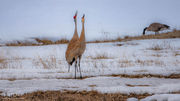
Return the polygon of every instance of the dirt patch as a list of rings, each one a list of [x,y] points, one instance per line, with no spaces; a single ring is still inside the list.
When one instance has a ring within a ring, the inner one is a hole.
[[[87,85],[90,87],[98,87],[95,85]]]
[[[6,78],[8,79],[4,78],[0,78],[0,80],[6,80],[10,81],[21,80],[32,80],[34,78],[17,78],[19,79],[15,78]]]
[[[136,86],[143,87],[147,87],[151,85],[138,85],[126,84],[126,86],[131,87],[138,87]]]
[[[123,46],[125,44],[115,44],[118,46]]]
[[[118,93],[110,94],[104,93],[106,94],[99,93],[96,91],[64,91],[65,92],[57,91],[48,91],[42,92],[44,91],[37,91],[39,92],[35,92],[22,95],[21,96],[15,95],[9,97],[5,96],[0,96],[0,101],[125,101],[129,98],[134,97],[140,99],[144,98],[148,96],[150,96],[150,94],[133,94],[135,93],[128,94],[124,94]]]
[[[180,78],[180,74],[173,74],[166,76],[160,75],[146,74],[130,75],[124,74],[117,74],[119,75],[114,74],[110,76],[117,77],[131,78],[141,78],[145,77],[149,78],[153,77],[160,78],[165,78],[178,79]]]
[[[152,77],[159,78],[165,78],[176,79],[180,79],[180,74],[173,74],[166,76],[160,75],[146,74],[140,74],[134,75],[120,74],[114,74],[110,75],[98,75],[101,76],[110,76],[115,77],[130,78],[145,78],[143,77],[152,78]],[[93,77],[97,77],[95,76],[83,76],[82,79],[78,77],[77,78],[78,80],[82,80]],[[74,79],[74,77],[70,78],[56,78],[59,79]],[[142,71],[144,70],[140,71],[139,72],[144,72]],[[135,71],[137,72],[139,71]]]
[[[93,57],[90,58],[96,60],[101,59],[114,59],[112,57],[108,57],[105,53],[103,54],[97,54],[97,56]]]

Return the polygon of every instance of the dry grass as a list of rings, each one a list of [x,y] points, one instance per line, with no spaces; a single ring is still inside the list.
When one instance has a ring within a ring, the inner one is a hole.
[[[90,87],[97,87],[97,85],[87,85]]]
[[[134,62],[142,66],[150,66],[154,65],[159,66],[165,66],[165,63],[163,61],[157,60],[141,60],[139,59]]]
[[[163,48],[161,45],[157,44],[155,44],[155,45],[148,49],[153,50],[159,51],[157,50],[162,50]]]
[[[171,32],[163,33],[155,35],[153,34],[149,35],[145,35],[133,37],[127,36],[123,39],[121,40],[123,41],[136,40],[149,39],[162,39],[175,38],[180,38],[180,30],[177,30],[175,29]]]
[[[115,44],[118,46],[123,46],[123,44]]]
[[[6,59],[2,57],[0,57],[0,63],[4,63]]]
[[[118,61],[119,65],[119,67],[129,67],[137,65],[142,66],[150,66],[154,65],[159,66],[165,66],[165,63],[163,61],[159,60],[142,60],[138,59],[134,61],[132,61],[127,59],[123,59]]]
[[[43,39],[35,38],[35,40],[39,43],[43,45],[47,45],[52,44],[54,43],[52,41],[47,39]]]
[[[108,40],[108,38],[107,38],[103,40],[98,40],[86,42],[89,43],[101,43],[112,42],[127,41],[136,40],[151,39],[161,39],[176,38],[180,38],[180,30],[175,30],[177,29],[173,30],[172,32],[163,33],[155,35],[154,34],[148,35],[134,36],[130,37],[132,36],[125,36],[124,38],[118,37],[117,38],[112,40]],[[39,43],[37,44],[31,43],[25,42],[27,43],[23,43],[19,41],[18,41],[15,43],[7,43],[6,46],[36,46],[43,45],[58,44],[65,44],[69,42],[69,40],[65,38],[60,39],[54,42],[48,39],[33,38]]]
[[[179,56],[180,54],[178,51],[175,51],[174,54],[174,56]]]
[[[172,32],[168,32],[155,35],[153,34],[148,35],[134,36],[126,36],[123,38],[119,37],[113,40],[105,40],[97,41],[99,40],[88,42],[86,43],[98,43],[111,42],[126,41],[137,40],[152,39],[161,39],[176,38],[180,38],[180,30],[178,30],[174,29]]]
[[[157,54],[152,54],[152,56],[157,57],[161,57],[163,55]]]
[[[12,97],[4,96],[0,96],[0,100],[1,99],[4,101],[125,101],[129,98],[134,97],[140,99],[144,98],[151,95],[152,94],[143,93],[145,94],[136,94],[134,93],[128,94],[114,93],[110,94],[104,93],[106,94],[99,93],[96,91],[62,91],[64,92],[58,91],[47,91],[45,92],[41,91],[37,91],[39,92],[35,92],[26,94],[20,96],[16,95],[10,96]]]
[[[58,44],[65,44],[69,42],[70,41],[64,38],[58,40],[54,42],[48,39],[47,39],[33,38],[38,42],[35,44],[36,43],[24,42],[17,41],[13,43],[7,43],[6,46],[36,46],[45,45]]]
[[[163,43],[153,43],[152,46],[151,46],[147,49],[157,51],[166,49],[170,49],[173,50],[175,48],[173,47],[172,47],[170,43],[167,41],[163,41]]]
[[[105,56],[105,52],[104,54],[98,54],[98,55],[94,57],[90,57],[93,59],[112,59],[106,55]]]
[[[125,59],[123,60],[119,60],[118,62],[120,67],[127,67],[134,66],[134,64],[131,60]]]
[[[28,42],[22,43],[24,42],[17,41],[17,43],[7,43],[6,46],[36,46],[40,44],[38,44]]]
[[[98,68],[97,63],[95,60],[93,63],[94,67],[93,65],[94,68]]]
[[[138,74],[134,75],[122,74],[114,74],[109,76],[116,77],[129,78],[145,78],[143,77],[152,78],[152,77],[159,78],[165,78],[176,79],[180,79],[180,74],[173,74],[165,76],[161,75],[147,74]]]
[[[57,65],[62,63],[60,62],[62,61],[58,61],[56,57],[53,55],[49,55],[49,56],[45,58],[43,57],[39,57],[38,55],[38,59],[34,59],[33,62],[34,65],[37,66],[41,66],[45,69],[52,69],[57,68]]]
[[[7,68],[8,64],[7,60],[3,55],[2,53],[0,56],[0,69],[4,69]]]
[[[22,61],[28,58],[24,58],[17,56],[11,56],[11,54],[7,51],[9,50],[3,50],[2,48],[0,56],[0,69],[5,69],[9,68],[13,69],[18,68],[22,68]],[[8,57],[9,58],[5,57],[7,54],[8,52]],[[7,52],[4,52],[5,51]]]
[[[138,87],[136,86],[143,87],[147,87],[151,85],[138,85],[126,84],[126,86],[133,87]]]

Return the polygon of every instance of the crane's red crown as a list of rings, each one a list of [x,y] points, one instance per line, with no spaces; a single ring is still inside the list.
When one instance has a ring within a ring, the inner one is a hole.
[[[76,15],[72,18],[76,19],[77,16]]]

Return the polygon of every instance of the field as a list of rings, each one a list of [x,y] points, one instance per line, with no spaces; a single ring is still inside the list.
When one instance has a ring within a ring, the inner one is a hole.
[[[126,37],[122,40],[100,41],[88,42],[86,50],[82,58],[81,67],[83,79],[78,79],[74,79],[74,64],[71,68],[69,73],[68,70],[68,66],[65,59],[65,53],[67,44],[60,44],[37,46],[24,46],[14,45],[0,47],[1,54],[0,55],[0,100],[5,101],[9,100],[18,101],[20,100],[25,101],[38,100],[75,101],[110,101],[108,100],[117,101],[121,100],[137,101],[139,100],[144,101],[160,101],[178,101],[180,98],[180,44],[179,31],[174,31],[174,37],[165,36],[167,33],[160,35],[153,35],[138,37]],[[77,72],[77,77],[79,78],[79,72]]]

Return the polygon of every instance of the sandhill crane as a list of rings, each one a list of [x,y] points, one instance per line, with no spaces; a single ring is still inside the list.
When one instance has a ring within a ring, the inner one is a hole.
[[[77,16],[77,12],[76,11],[74,18],[75,25],[75,29],[74,34],[67,47],[66,54],[65,53],[66,60],[68,64],[68,73],[70,69],[70,67],[73,63],[74,61],[75,63],[75,80],[76,78],[77,63],[77,60],[79,56],[80,43],[77,30],[77,18],[76,20]],[[81,74],[80,75],[81,77]]]
[[[82,55],[84,52],[86,48],[85,35],[84,23],[84,19],[85,15],[84,13],[83,16],[81,20],[82,22],[82,29],[81,34],[79,39],[80,43],[79,57],[79,69],[81,75],[80,63]]]
[[[147,31],[151,31],[155,32],[156,35],[159,31],[161,31],[167,29],[169,29],[169,26],[164,24],[157,23],[153,23],[148,26],[150,27],[145,27],[143,31],[143,35],[145,35],[145,34],[146,29]]]

